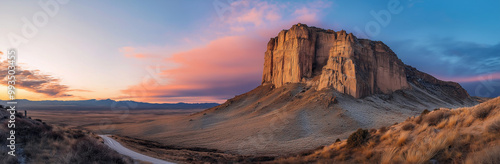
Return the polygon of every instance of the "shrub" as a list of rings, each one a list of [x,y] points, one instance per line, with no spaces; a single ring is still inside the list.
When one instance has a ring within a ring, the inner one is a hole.
[[[123,157],[119,154],[115,152],[108,147],[102,144],[91,138],[85,137],[77,139],[75,144],[71,146],[72,150],[74,153],[70,160],[70,163],[127,163],[132,163]]]
[[[411,124],[413,123],[407,122],[409,123],[405,123],[402,127],[402,130],[406,131],[413,130],[415,126],[416,125]]]
[[[380,128],[380,132],[383,133],[387,131],[387,127],[384,126]]]
[[[452,113],[448,110],[438,110],[433,112],[432,112],[424,116],[422,121],[425,123],[427,123],[432,126],[432,125],[436,125],[441,122],[441,120],[450,116],[451,114]]]
[[[70,136],[72,138],[77,139],[82,138],[86,136],[85,133],[81,132],[83,131],[78,130],[77,131],[73,131]]]
[[[478,106],[473,112],[474,117],[479,119],[483,119],[487,117],[492,109],[493,109],[493,106],[484,107],[480,107]]]
[[[427,109],[426,109],[423,111],[422,112],[420,115],[422,116],[428,114],[430,111]]]
[[[364,130],[360,128],[355,132],[351,134],[348,138],[347,142],[347,146],[353,148],[351,147],[356,147],[361,145],[365,142],[368,137],[369,133],[366,129]]]
[[[494,134],[500,133],[500,119],[495,119],[497,120],[492,121],[487,127],[488,132]]]

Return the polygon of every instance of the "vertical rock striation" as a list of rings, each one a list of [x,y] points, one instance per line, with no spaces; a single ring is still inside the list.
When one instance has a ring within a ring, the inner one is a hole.
[[[299,23],[288,30],[284,30],[279,33],[277,37],[270,39],[265,54],[265,60],[262,84],[272,84],[279,87],[287,83],[295,83],[312,81],[316,83],[318,89],[333,88],[340,92],[359,98],[379,93],[383,93],[387,94],[400,89],[410,88],[406,76],[404,63],[400,60],[392,50],[382,42],[356,38],[352,33],[347,34],[344,30],[338,32],[312,27]]]

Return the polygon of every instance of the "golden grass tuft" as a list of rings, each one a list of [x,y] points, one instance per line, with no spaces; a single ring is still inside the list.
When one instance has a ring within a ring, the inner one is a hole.
[[[403,132],[398,139],[396,145],[398,146],[402,146],[406,144],[408,142],[410,134],[409,132]]]
[[[457,113],[456,115],[451,116],[448,120],[446,127],[447,128],[452,128],[456,127],[460,119],[460,117]]]
[[[386,164],[399,163],[396,155],[398,154],[399,150],[398,148],[394,148],[390,149],[386,149],[383,153],[382,157],[381,158],[381,164]]]
[[[389,130],[385,132],[384,135],[383,134],[380,138],[380,140],[386,140],[392,137],[392,130]]]
[[[409,163],[422,163],[426,162],[430,160],[440,151],[446,148],[452,144],[457,136],[457,132],[442,132],[435,136],[429,136],[419,143],[419,145],[414,145],[410,146],[407,152],[403,154],[405,158],[405,161]]]

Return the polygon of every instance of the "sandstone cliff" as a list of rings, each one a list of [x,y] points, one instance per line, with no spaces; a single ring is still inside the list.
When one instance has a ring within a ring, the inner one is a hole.
[[[351,33],[347,34],[346,31],[340,31],[326,30],[314,27],[308,27],[306,24],[293,25],[289,30],[284,30],[279,33],[277,37],[270,39],[265,54],[265,60],[262,84],[272,84],[277,87],[280,87],[287,83],[312,82],[318,90],[328,88],[332,88],[338,91],[352,96],[356,98],[360,98],[379,93],[388,94],[398,90],[410,88],[408,78],[421,78],[430,79],[426,76],[434,77],[426,74],[407,72],[407,67],[388,46],[379,41],[373,41],[365,39],[358,39]],[[440,81],[436,79],[430,81],[437,83],[445,84],[459,90],[459,97],[465,98],[469,96],[459,85]]]

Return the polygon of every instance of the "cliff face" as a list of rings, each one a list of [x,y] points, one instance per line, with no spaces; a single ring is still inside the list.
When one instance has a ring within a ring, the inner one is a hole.
[[[286,83],[295,83],[311,81],[315,83],[318,90],[326,88],[333,88],[342,93],[348,94],[356,98],[359,98],[378,93],[383,93],[387,94],[400,89],[409,88],[405,71],[405,66],[402,62],[391,49],[381,42],[362,39],[357,39],[352,33],[348,34],[344,31],[335,32],[331,30],[326,30],[308,26],[303,24],[296,24],[291,29],[281,31],[277,37],[273,38],[269,41],[265,55],[265,60],[263,78],[263,84],[274,84],[277,88]]]

